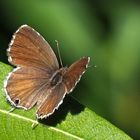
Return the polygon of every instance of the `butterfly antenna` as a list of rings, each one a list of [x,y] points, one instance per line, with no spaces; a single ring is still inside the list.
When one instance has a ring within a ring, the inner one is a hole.
[[[57,40],[55,40],[57,48],[59,58],[60,62],[62,68],[63,66],[63,65],[60,52],[59,45],[59,44]]]
[[[88,65],[88,69],[90,67],[98,68],[97,67],[96,65]]]

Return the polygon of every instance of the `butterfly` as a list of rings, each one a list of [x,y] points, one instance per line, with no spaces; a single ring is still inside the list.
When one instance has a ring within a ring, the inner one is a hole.
[[[8,74],[7,78],[4,83],[4,87],[6,94],[7,99],[13,106],[27,110],[31,109],[35,104],[37,107],[37,111],[36,113],[37,119],[42,119],[47,117],[54,113],[55,109],[57,109],[61,105],[66,94],[69,94],[74,88],[87,68],[91,57],[84,57],[79,60],[75,62],[69,67],[59,67],[59,64],[55,54],[50,46],[46,40],[36,31],[31,27],[27,25],[22,25],[14,34],[7,50],[9,62],[16,67],[13,71]]]

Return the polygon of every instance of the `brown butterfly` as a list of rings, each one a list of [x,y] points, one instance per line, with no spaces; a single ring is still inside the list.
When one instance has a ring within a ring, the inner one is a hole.
[[[8,50],[8,59],[11,64],[17,66],[7,77],[4,83],[7,98],[11,104],[18,108],[22,108],[26,110],[31,109],[35,105],[37,105],[37,112],[36,114],[38,119],[42,119],[47,117],[53,113],[62,103],[65,95],[71,92],[79,81],[82,75],[85,71],[88,66],[90,59],[89,57],[84,57],[72,64],[69,68],[65,67],[59,68],[59,64],[57,60],[56,56],[50,46],[44,38],[36,31],[28,25],[22,25],[14,34],[9,46]]]

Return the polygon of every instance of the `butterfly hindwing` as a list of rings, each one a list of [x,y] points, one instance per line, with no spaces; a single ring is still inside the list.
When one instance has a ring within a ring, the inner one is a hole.
[[[15,106],[18,107],[26,109],[26,110],[31,108],[34,104],[35,105],[42,94],[45,96],[48,96],[45,94],[43,94],[44,91],[47,86],[47,82],[48,82],[50,78],[50,74],[49,74],[45,71],[40,70],[35,68],[21,67],[23,68],[18,67],[12,72],[8,75],[8,82],[5,83],[5,88],[7,95],[8,100]]]
[[[37,114],[37,118],[45,118],[52,114],[55,110],[56,109],[62,104],[63,100],[63,98],[64,98],[66,94],[66,90],[64,85],[65,84],[61,83],[57,85],[53,88],[48,89],[47,94],[48,95],[45,100],[43,100],[38,109]]]

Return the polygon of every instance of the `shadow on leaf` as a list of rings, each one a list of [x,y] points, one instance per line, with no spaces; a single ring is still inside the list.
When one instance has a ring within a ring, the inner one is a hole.
[[[37,120],[41,123],[52,126],[56,126],[57,124],[63,122],[61,121],[65,120],[67,113],[69,113],[69,111],[72,115],[76,115],[78,114],[82,111],[84,110],[85,106],[82,105],[76,100],[72,97],[70,96],[66,96],[63,101],[63,102],[58,109],[59,110],[55,110],[55,111],[52,115],[45,119],[40,120],[42,119]]]

